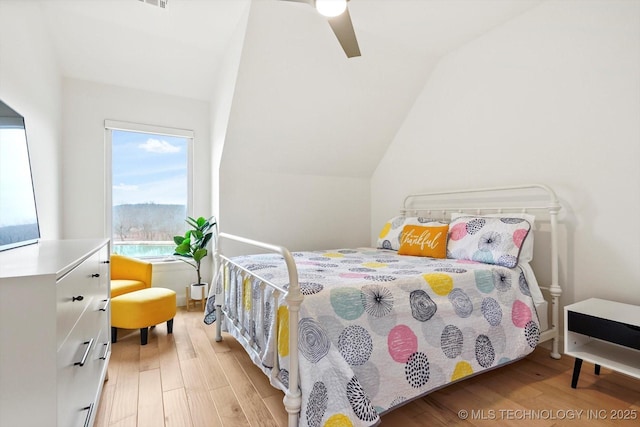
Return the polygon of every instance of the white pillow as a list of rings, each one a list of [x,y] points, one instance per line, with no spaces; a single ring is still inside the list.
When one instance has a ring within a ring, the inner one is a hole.
[[[469,213],[465,213],[453,212],[451,215],[451,220],[452,222],[461,217],[470,217],[468,216],[477,217],[510,218],[518,218],[527,220],[531,224],[531,229],[524,241],[522,245],[518,259],[519,262],[531,262],[533,258],[534,237],[535,221],[535,215],[524,213],[502,213],[490,214],[476,215]]]

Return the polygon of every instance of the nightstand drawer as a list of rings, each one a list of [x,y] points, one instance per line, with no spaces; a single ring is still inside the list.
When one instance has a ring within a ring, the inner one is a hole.
[[[570,331],[624,346],[630,348],[640,350],[640,327],[576,312],[568,311],[567,316],[567,329]]]

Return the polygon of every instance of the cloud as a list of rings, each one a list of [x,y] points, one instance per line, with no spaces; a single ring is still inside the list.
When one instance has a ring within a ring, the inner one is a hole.
[[[180,151],[180,147],[175,146],[166,141],[150,138],[144,143],[139,145],[138,147],[146,151],[156,153],[175,153]]]
[[[138,186],[136,185],[128,185],[123,183],[119,183],[121,184],[115,185],[113,187],[114,190],[127,191],[134,191],[138,190]]]

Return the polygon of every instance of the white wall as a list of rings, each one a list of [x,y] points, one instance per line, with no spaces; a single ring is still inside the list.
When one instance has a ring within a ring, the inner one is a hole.
[[[107,208],[106,203],[106,173],[110,170],[105,153],[105,119],[193,130],[195,134],[193,152],[194,183],[193,206],[195,216],[211,216],[211,156],[209,119],[210,115],[208,102],[65,78],[63,82],[63,163],[62,172],[63,194],[63,230],[64,238],[110,237],[105,229]],[[178,292],[179,299],[184,293],[184,286],[197,278],[192,268],[184,273],[184,283],[176,282],[170,287]],[[203,277],[208,280],[211,275],[210,262],[203,265]],[[183,263],[176,261],[175,269],[184,270]],[[154,278],[154,286],[159,286]],[[164,272],[169,267],[163,266]]]
[[[211,180],[212,196],[212,211],[220,224],[220,168],[229,119],[236,85],[236,80],[239,67],[250,8],[250,2],[246,0],[246,11],[240,20],[227,48],[217,71],[217,77],[211,99],[211,116],[212,172]]]
[[[222,154],[219,180],[220,190],[220,224],[223,231],[283,245],[293,249],[310,249],[367,244],[369,231],[369,176],[385,144],[393,133],[393,115],[400,122],[402,112],[393,111],[383,122],[375,119],[359,120],[363,111],[376,118],[384,113],[376,108],[381,91],[370,89],[365,106],[349,104],[362,99],[358,96],[350,97],[351,90],[359,94],[377,85],[354,81],[351,74],[365,66],[362,62],[347,60],[325,22],[308,6],[266,1],[252,3],[247,22]],[[368,71],[359,75],[364,80],[379,78],[387,74]],[[311,36],[318,34],[329,36],[322,42]],[[359,150],[357,146],[368,145],[369,149]]]
[[[556,190],[563,204],[563,233],[567,234],[561,253],[561,284],[564,288],[563,304],[595,296],[640,304],[640,229],[634,225],[640,216],[640,1],[602,1],[549,1],[452,52],[438,64],[372,177],[372,236],[376,235],[384,221],[395,212],[407,192],[537,182],[546,183]]]
[[[285,246],[291,250],[311,250],[360,246],[368,246],[369,216],[369,180],[364,178],[335,177],[254,171],[239,164],[238,168],[223,168],[220,173],[222,230],[228,233],[237,234],[257,240]],[[226,245],[229,254],[233,254],[237,245]]]
[[[61,139],[61,77],[44,24],[39,7],[28,2],[0,1],[0,98],[9,106],[24,116],[31,162],[41,234],[44,239],[55,239],[60,237],[61,231],[60,147]]]

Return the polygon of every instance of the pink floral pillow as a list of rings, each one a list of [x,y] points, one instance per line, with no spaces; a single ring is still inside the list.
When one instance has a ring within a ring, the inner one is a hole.
[[[466,216],[455,219],[450,224],[447,247],[447,258],[469,260],[512,268],[516,266],[522,246],[531,228],[531,224],[523,218],[506,217],[482,217]]]

